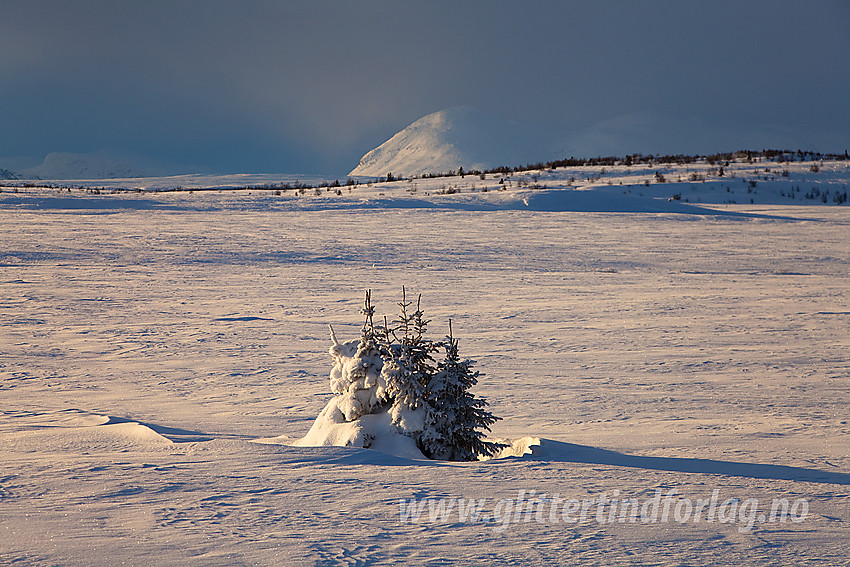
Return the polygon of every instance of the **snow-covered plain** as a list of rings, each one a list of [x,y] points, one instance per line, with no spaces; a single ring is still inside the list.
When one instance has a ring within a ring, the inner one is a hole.
[[[711,165],[563,169],[501,176],[423,179],[304,193],[261,191],[103,193],[6,187],[0,195],[3,242],[0,251],[0,563],[62,565],[169,564],[226,565],[541,565],[846,564],[850,489],[850,207],[829,200],[850,185],[848,162],[779,164],[729,164],[721,178]],[[476,390],[503,419],[493,427],[496,438],[541,438],[531,455],[475,463],[428,462],[346,447],[294,447],[329,398],[329,323],[342,341],[357,337],[363,290],[371,287],[378,314],[393,314],[402,284],[420,293],[433,336],[444,335],[450,317],[463,354],[475,359],[484,376]],[[560,515],[524,513],[508,524],[500,500],[541,499],[633,498],[643,502],[674,489],[681,499],[757,499],[763,514],[773,499],[806,500],[809,512],[801,522],[726,522],[598,522],[595,505],[584,522],[565,523]],[[399,501],[486,498],[482,512],[490,521],[461,520],[455,512],[442,521],[401,521]],[[242,185],[241,180],[198,178],[196,187]],[[139,179],[115,186],[150,188],[163,180]]]

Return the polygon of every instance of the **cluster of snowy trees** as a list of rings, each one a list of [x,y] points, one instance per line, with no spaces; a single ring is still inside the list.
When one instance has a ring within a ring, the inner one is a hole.
[[[371,302],[371,293],[367,292],[363,310],[364,322],[359,339],[344,343],[339,343],[331,327],[333,345],[330,350],[335,363],[331,373],[331,388],[336,395],[322,413],[307,438],[312,438],[312,444],[341,444],[378,448],[381,435],[401,435],[412,439],[419,451],[428,458],[446,460],[472,460],[493,455],[506,445],[485,440],[485,432],[499,419],[488,411],[486,401],[469,392],[481,375],[473,369],[474,361],[460,358],[457,340],[452,335],[450,322],[448,336],[442,341],[432,341],[424,335],[428,324],[417,300],[415,307],[403,291],[399,314],[394,321],[383,320],[383,325],[374,323],[375,310]],[[359,428],[347,427],[359,421]]]

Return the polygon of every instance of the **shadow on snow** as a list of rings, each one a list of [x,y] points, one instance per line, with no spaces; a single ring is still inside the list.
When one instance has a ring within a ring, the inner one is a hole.
[[[640,456],[627,454],[600,448],[545,439],[540,439],[540,445],[531,446],[531,454],[519,457],[524,460],[579,463],[616,466],[660,471],[711,474],[750,478],[850,485],[850,474],[782,465],[764,464],[694,458]]]

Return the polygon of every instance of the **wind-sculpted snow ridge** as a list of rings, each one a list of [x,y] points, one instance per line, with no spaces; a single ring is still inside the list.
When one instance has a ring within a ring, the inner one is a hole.
[[[16,430],[0,436],[0,450],[15,453],[51,450],[58,452],[118,451],[151,450],[171,445],[174,442],[157,432],[149,426],[129,420],[117,419],[73,409],[59,411],[35,412],[18,416],[14,422]]]

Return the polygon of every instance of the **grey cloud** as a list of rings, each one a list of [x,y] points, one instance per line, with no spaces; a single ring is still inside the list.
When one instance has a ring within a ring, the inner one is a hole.
[[[346,1],[308,2],[18,1],[5,2],[0,27],[0,126],[6,134],[0,142],[0,156],[115,148],[228,170],[348,171],[362,154],[426,113],[461,104],[472,104],[503,116],[568,129],[642,110],[735,121],[786,125],[834,140],[850,128],[850,114],[843,99],[850,88],[850,37],[843,28],[850,19],[850,5],[837,0],[801,4],[787,1],[694,3],[670,2],[464,2]]]

